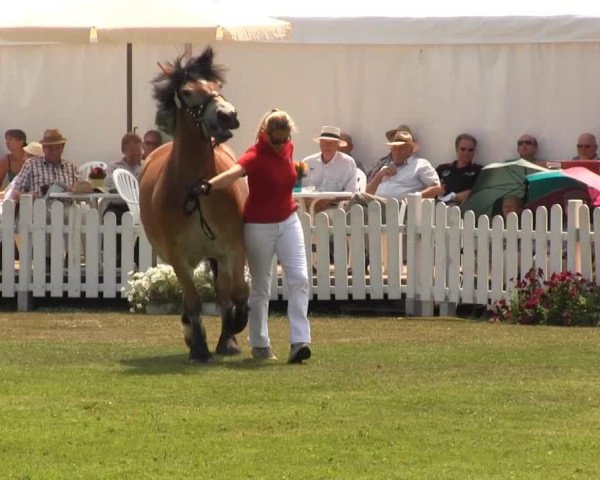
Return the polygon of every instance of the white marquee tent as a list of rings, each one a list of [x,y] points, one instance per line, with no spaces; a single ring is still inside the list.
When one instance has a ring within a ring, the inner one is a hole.
[[[389,11],[384,2],[368,2],[368,11],[356,12],[340,2],[303,2],[301,7],[265,0],[264,11],[291,22],[292,38],[279,42],[215,43],[217,61],[228,66],[228,82],[223,93],[238,107],[242,126],[229,143],[239,154],[251,143],[259,116],[274,106],[290,111],[300,129],[295,137],[297,158],[317,151],[313,140],[322,125],[335,124],[354,135],[356,158],[369,166],[387,151],[383,132],[404,122],[412,126],[422,146],[421,153],[435,165],[454,159],[453,139],[461,132],[473,133],[480,141],[477,160],[484,164],[514,157],[517,136],[528,131],[540,140],[540,157],[550,159],[571,158],[578,134],[587,130],[600,136],[600,7],[576,2],[565,5],[549,3],[542,12],[524,2],[507,2],[495,7],[466,2],[452,5],[428,3]],[[45,128],[59,127],[69,139],[66,156],[77,164],[90,160],[114,161],[120,158],[120,139],[126,128],[125,50],[122,44],[101,43],[95,44],[0,45],[0,129],[23,128],[33,140],[39,139]],[[157,72],[156,61],[172,60],[184,50],[181,44],[138,43],[133,45],[133,124],[142,132],[153,127],[154,111],[150,81]],[[193,53],[199,53],[204,45],[193,43]]]

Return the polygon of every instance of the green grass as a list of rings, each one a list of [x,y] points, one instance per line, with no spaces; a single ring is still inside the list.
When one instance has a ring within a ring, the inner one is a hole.
[[[267,366],[251,360],[243,334],[243,355],[205,366],[189,365],[176,316],[162,318],[118,313],[57,312],[0,314],[0,478],[19,479],[517,479],[600,479],[600,329],[573,329],[492,324],[448,319],[313,318],[313,358],[305,365],[287,365],[287,325],[281,317],[272,317],[271,326],[274,350],[281,360]],[[206,318],[211,348],[216,344],[218,320]]]

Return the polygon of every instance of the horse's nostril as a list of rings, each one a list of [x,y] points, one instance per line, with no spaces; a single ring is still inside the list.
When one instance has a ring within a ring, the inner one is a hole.
[[[237,112],[234,110],[220,110],[217,112],[217,116],[220,123],[228,128],[236,128],[240,125],[237,119]]]

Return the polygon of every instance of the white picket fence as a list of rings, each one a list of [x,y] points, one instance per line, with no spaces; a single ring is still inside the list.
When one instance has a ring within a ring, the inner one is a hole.
[[[591,226],[600,224],[600,211],[594,212],[592,224],[588,208],[576,200],[569,203],[568,222],[564,226],[561,206],[554,206],[549,214],[543,207],[535,213],[524,211],[519,226],[517,216],[512,214],[505,226],[502,217],[475,219],[471,212],[461,218],[459,209],[421,199],[420,195],[412,195],[404,209],[394,202],[386,208],[386,218],[381,223],[381,206],[373,202],[368,208],[369,223],[365,223],[362,207],[354,206],[348,216],[341,208],[328,217],[324,212],[317,215],[312,223],[308,214],[300,215],[305,237],[312,300],[405,299],[407,315],[433,315],[436,304],[441,314],[452,314],[457,304],[490,304],[509,295],[514,282],[532,267],[541,268],[548,278],[552,272],[566,270],[581,272],[585,278],[598,282],[600,267],[593,260],[600,251],[600,229]],[[29,309],[31,297],[59,297],[112,298],[121,296],[121,289],[128,279],[128,272],[145,270],[157,262],[141,225],[134,225],[131,214],[124,214],[120,227],[112,213],[100,220],[97,210],[80,206],[69,206],[65,212],[62,202],[53,202],[48,214],[45,201],[22,196],[16,223],[14,203],[3,202],[0,220],[2,267],[0,294],[2,298],[18,297],[18,309]],[[273,264],[271,299],[287,299],[281,268]],[[121,234],[121,266],[116,263],[117,234]],[[134,264],[134,243],[139,237],[139,260]],[[17,240],[19,257],[15,262],[15,239]]]

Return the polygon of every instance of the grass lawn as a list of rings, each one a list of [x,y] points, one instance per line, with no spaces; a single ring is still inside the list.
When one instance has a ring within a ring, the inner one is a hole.
[[[280,360],[272,365],[253,362],[242,334],[243,354],[205,366],[189,365],[176,316],[158,317],[115,312],[40,311],[27,313],[0,312],[0,478],[5,479],[446,479],[600,479],[600,329],[529,327],[447,319],[313,317],[313,358],[305,365],[287,365],[287,325],[282,317],[271,317],[273,347]],[[215,317],[206,317],[211,349],[215,347],[219,323]]]

